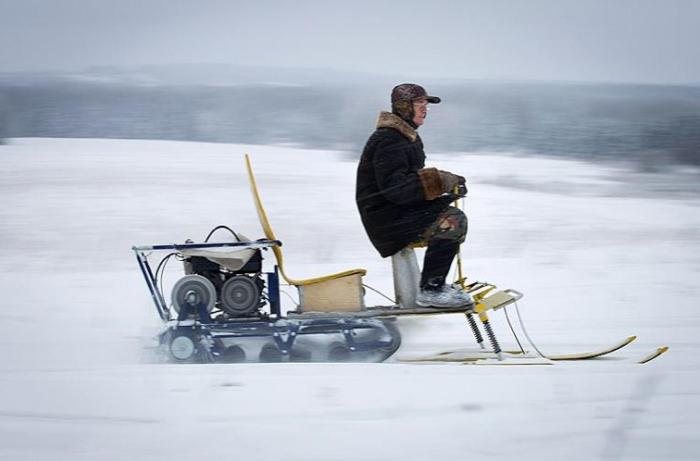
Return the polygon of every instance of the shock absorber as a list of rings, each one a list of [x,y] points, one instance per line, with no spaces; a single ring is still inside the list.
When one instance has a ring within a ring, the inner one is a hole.
[[[468,322],[476,340],[481,349],[484,350],[485,348],[484,343],[483,345],[484,340],[482,335],[474,318],[472,313],[466,313],[465,316]]]
[[[486,332],[487,336],[488,336],[494,351],[496,354],[499,360],[503,360],[502,351],[491,326],[488,317],[484,312],[479,315]]]

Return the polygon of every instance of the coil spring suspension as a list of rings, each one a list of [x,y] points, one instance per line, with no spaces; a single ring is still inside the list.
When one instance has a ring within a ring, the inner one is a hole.
[[[490,324],[488,319],[482,321],[485,329],[493,348],[495,353],[500,357],[502,351],[493,331]]]
[[[484,340],[482,335],[474,318],[472,313],[467,313],[465,315],[473,333],[477,342],[481,349],[485,348],[483,344]]]

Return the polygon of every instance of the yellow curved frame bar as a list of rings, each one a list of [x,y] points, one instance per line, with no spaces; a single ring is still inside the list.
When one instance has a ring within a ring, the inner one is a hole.
[[[293,279],[287,276],[284,268],[283,259],[283,255],[280,247],[274,246],[272,249],[276,258],[280,272],[285,281],[291,285],[298,286],[308,285],[331,280],[353,275],[359,275],[364,276],[367,270],[361,269],[353,269],[334,274],[307,279]],[[245,153],[245,159],[249,183],[259,220],[266,238],[272,240],[277,240],[269,221],[260,196],[249,156]]]

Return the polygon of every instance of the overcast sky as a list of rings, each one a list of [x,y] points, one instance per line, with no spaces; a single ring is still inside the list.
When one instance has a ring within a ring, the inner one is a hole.
[[[485,78],[672,83],[700,83],[700,0],[573,0],[395,1],[365,0],[327,1],[106,0],[0,0],[0,72],[51,70],[76,70],[97,65],[134,65],[197,62],[230,63],[244,65],[340,69],[437,78]]]

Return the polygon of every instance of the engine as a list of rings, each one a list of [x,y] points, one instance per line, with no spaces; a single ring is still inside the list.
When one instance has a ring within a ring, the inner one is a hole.
[[[223,321],[232,318],[244,318],[248,317],[259,318],[263,316],[261,309],[265,304],[263,293],[265,287],[265,283],[261,275],[262,271],[262,256],[260,250],[254,250],[252,256],[238,269],[232,270],[230,265],[220,264],[210,258],[199,256],[187,256],[183,258],[185,274],[175,285],[172,294],[172,304],[178,313],[188,305],[192,307],[202,304],[210,314],[215,309],[221,310],[221,315],[216,318]]]

